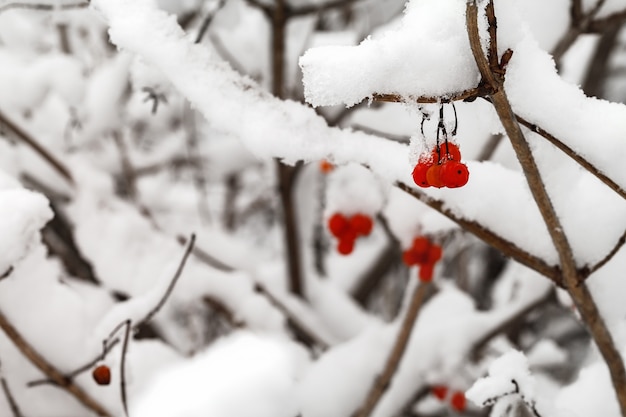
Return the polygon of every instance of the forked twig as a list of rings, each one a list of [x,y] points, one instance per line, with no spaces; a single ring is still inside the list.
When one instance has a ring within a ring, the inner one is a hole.
[[[98,401],[93,398],[86,392],[63,374],[55,367],[51,364],[25,340],[21,334],[12,324],[4,314],[0,310],[0,327],[18,349],[31,363],[52,380],[55,384],[68,392],[87,408],[91,410],[99,416],[104,417],[113,417]]]
[[[132,324],[131,329],[135,330],[152,319],[164,305],[174,288],[181,275],[188,258],[192,252],[195,244],[196,237],[193,233],[187,242],[185,251],[176,271],[163,295],[155,306],[148,312],[144,318]],[[76,376],[92,368],[95,364],[104,359],[109,352],[120,342],[120,338],[113,338],[114,334],[125,324],[126,320],[114,328],[107,339],[103,343],[103,349],[102,353],[92,360],[65,375],[60,376],[62,380],[71,383]],[[53,378],[47,373],[48,379],[36,380],[29,382],[27,386],[32,387],[47,384],[61,385],[58,378]],[[127,345],[122,347],[124,351]]]

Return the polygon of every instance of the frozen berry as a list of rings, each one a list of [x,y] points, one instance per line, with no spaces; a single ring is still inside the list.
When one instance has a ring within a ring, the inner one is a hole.
[[[415,184],[422,188],[426,188],[431,187],[427,180],[427,172],[431,165],[419,162],[415,167],[412,174]]]
[[[350,221],[350,225],[353,230],[359,235],[367,236],[371,233],[373,226],[373,221],[369,216],[359,213],[351,217]]]
[[[459,149],[457,145],[448,141],[443,142],[445,143],[440,144],[439,151],[436,146],[433,150],[433,157],[440,162],[449,161],[461,161],[461,154]]]
[[[105,365],[99,365],[92,371],[92,375],[97,384],[102,385],[110,385],[111,375],[110,368]]]
[[[466,407],[466,398],[463,392],[457,391],[455,391],[452,395],[450,401],[450,403],[453,409],[460,412],[464,411]]]
[[[326,160],[324,159],[325,160],[321,160],[319,164],[319,168],[322,173],[327,174],[331,172],[334,168],[334,165]]]
[[[347,238],[343,238],[341,239],[340,239],[337,245],[337,251],[342,255],[347,255],[351,254],[354,248],[355,243],[354,239]]]
[[[419,277],[420,281],[424,282],[428,282],[432,281],[433,277],[434,269],[434,265],[429,263],[427,263],[420,266],[418,277]]]
[[[426,254],[430,246],[430,242],[427,237],[422,236],[418,236],[413,240],[413,244],[412,247],[415,252],[419,254]]]
[[[442,165],[432,165],[427,171],[426,177],[429,184],[430,185],[437,188],[443,188],[444,184],[441,179],[441,171]]]
[[[332,235],[338,238],[340,238],[348,232],[350,228],[350,224],[347,218],[340,213],[336,213],[330,217],[328,221],[328,227]]]
[[[433,244],[428,248],[427,257],[427,263],[435,264],[435,263],[441,259],[442,255],[442,249],[439,245]]]
[[[409,249],[403,252],[402,257],[404,264],[408,266],[412,266],[416,265],[420,262],[420,258],[412,248]]]
[[[446,397],[448,392],[448,388],[446,386],[442,385],[436,385],[431,387],[431,392],[434,396],[440,400],[444,400]]]
[[[468,181],[469,177],[469,173],[468,169],[466,165],[460,162],[454,161],[449,161],[441,165],[440,178],[443,183],[446,187],[452,188],[456,188],[464,186]]]

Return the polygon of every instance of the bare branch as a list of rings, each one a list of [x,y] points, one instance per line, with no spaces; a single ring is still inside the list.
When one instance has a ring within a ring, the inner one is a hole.
[[[200,43],[217,13],[222,9],[226,2],[226,0],[219,0],[216,6],[212,10],[208,12],[204,19],[196,37],[195,43]]]
[[[431,284],[424,283],[420,283],[415,289],[401,327],[393,347],[387,359],[383,372],[375,380],[362,406],[351,417],[369,417],[376,406],[388,388],[403,356],[409,341],[411,334],[420,311],[428,294],[431,289]]]
[[[104,417],[112,417],[112,415],[97,401],[70,379],[65,376],[55,367],[51,364],[29,344],[12,324],[4,314],[0,310],[0,328],[4,331],[7,336],[24,356],[29,359],[31,363],[52,380],[54,381],[56,385],[62,388],[76,398],[79,402],[99,416]]]
[[[195,234],[192,234],[189,240],[185,251],[176,271],[171,281],[162,297],[152,310],[140,321],[133,324],[133,328],[137,327],[141,324],[149,322],[154,316],[160,310],[167,300],[174,288],[181,275],[185,265],[189,256],[192,252],[194,247],[196,238]]]
[[[44,147],[32,137],[23,129],[8,117],[7,115],[0,111],[0,124],[5,126],[10,131],[18,138],[32,149],[36,153],[40,155],[45,160],[65,179],[67,180],[70,185],[74,186],[74,181],[70,172],[63,164]]]
[[[467,3],[466,20],[471,49],[481,74],[491,84],[494,91],[490,96],[495,109],[505,129],[518,158],[534,199],[543,218],[558,254],[564,283],[584,321],[588,327],[608,367],[621,410],[622,416],[626,416],[626,372],[621,356],[590,292],[577,268],[573,253],[545,187],[531,150],[525,139],[513,112],[501,82],[497,82],[489,67],[487,60],[482,51],[478,28],[478,9],[475,0]],[[599,0],[599,5],[604,0]]]
[[[288,16],[291,17],[301,16],[318,13],[338,8],[346,7],[361,0],[332,0],[325,3],[319,4],[312,4],[291,9],[288,10]]]
[[[63,4],[58,5],[56,4],[48,4],[40,3],[42,4],[28,3],[11,3],[1,6],[0,7],[0,13],[12,9],[23,9],[41,11],[67,10],[85,8],[89,6],[89,1],[84,1],[86,2],[82,2]]]
[[[271,304],[279,310],[285,317],[288,325],[292,330],[298,339],[306,345],[312,348],[316,346],[323,350],[327,350],[329,348],[330,344],[317,334],[305,324],[294,314],[277,298],[262,285],[256,282],[255,287],[255,291],[265,296]]]
[[[504,254],[511,257],[520,263],[530,268],[552,280],[556,285],[561,286],[561,273],[558,267],[549,265],[542,259],[530,254],[513,243],[500,236],[476,222],[465,219],[456,215],[445,207],[444,202],[430,197],[424,193],[403,183],[396,183],[396,186],[447,217],[469,232]]]
[[[617,252],[621,249],[626,242],[626,230],[618,240],[616,244],[613,248],[603,259],[593,266],[587,271],[585,276],[590,275],[601,268],[612,259]]]
[[[396,94],[373,94],[372,99],[376,101],[389,102],[398,102],[402,103],[406,102],[410,102],[426,104],[430,104],[444,102],[461,101],[459,100],[472,101],[477,98],[487,96],[490,92],[488,87],[482,85],[475,88],[454,93],[439,97],[421,96],[417,97],[413,96],[403,96]]]
[[[605,184],[623,198],[626,199],[626,191],[622,188],[610,178],[604,174],[597,168],[583,157],[557,138],[538,126],[529,122],[525,119],[515,114],[514,116],[517,122],[546,139],[551,143],[558,148]]]
[[[2,370],[0,368],[0,384],[4,393],[10,408],[14,417],[24,417],[11,391],[7,381],[3,374]]]

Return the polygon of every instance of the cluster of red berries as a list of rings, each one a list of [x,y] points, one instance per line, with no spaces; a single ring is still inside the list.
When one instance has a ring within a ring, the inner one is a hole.
[[[358,213],[350,217],[347,217],[340,213],[334,213],[328,220],[328,226],[330,233],[338,239],[337,250],[341,255],[349,255],[353,250],[356,239],[360,236],[366,236],[370,234],[373,228],[373,221],[369,216],[361,213]]]
[[[440,188],[444,187],[451,188],[458,188],[467,184],[469,177],[469,172],[467,166],[461,162],[461,154],[458,146],[450,142],[447,141],[435,147],[430,154],[424,154],[420,158],[412,173],[414,181],[417,185],[424,188],[433,187]]]
[[[465,410],[466,406],[466,397],[462,391],[453,391],[451,394],[449,399],[450,405],[455,411],[461,412]],[[437,385],[432,387],[431,388],[431,393],[438,399],[442,401],[446,400],[448,396],[448,387],[444,385]]]
[[[430,282],[433,277],[433,273],[436,262],[440,260],[442,256],[442,247],[432,242],[426,236],[419,236],[413,239],[412,246],[403,252],[403,262],[408,266],[420,266],[418,278],[423,282]]]
[[[92,376],[98,385],[109,385],[111,380],[111,372],[109,367],[105,365],[98,365],[92,372]]]

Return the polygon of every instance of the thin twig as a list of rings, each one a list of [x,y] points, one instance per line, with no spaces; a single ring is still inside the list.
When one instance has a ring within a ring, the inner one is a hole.
[[[502,80],[496,80],[482,51],[478,28],[478,8],[475,0],[467,3],[466,20],[471,49],[481,74],[492,87],[495,92],[489,96],[515,151],[535,201],[543,218],[551,238],[558,253],[562,274],[562,280],[587,326],[607,365],[621,410],[622,416],[626,417],[626,372],[622,358],[590,292],[577,269],[572,250],[545,187],[531,150],[514,115],[502,84]]]
[[[0,367],[0,384],[5,395],[7,401],[14,417],[24,417],[19,406],[18,405],[13,395],[6,379]]]
[[[496,150],[498,146],[501,142],[503,138],[503,134],[495,134],[490,136],[490,137],[485,144],[476,159],[479,161],[486,161],[491,159]]]
[[[515,114],[514,116],[518,123],[524,126],[533,132],[543,137],[563,152],[597,178],[623,198],[626,199],[626,191],[609,177],[604,174],[594,165],[563,142],[545,130],[538,126],[529,122],[525,119]]]
[[[15,122],[10,119],[7,115],[0,111],[0,124],[3,125],[17,137],[45,160],[72,186],[75,184],[70,171],[51,153]]]
[[[235,270],[235,268],[219,260],[198,247],[194,247],[192,251],[195,258],[209,266],[218,270],[226,272],[231,272]],[[187,244],[188,240],[183,236],[179,235],[176,239],[182,245]]]
[[[147,315],[141,320],[133,324],[133,329],[137,327],[141,324],[149,322],[158,312],[160,310],[167,300],[174,288],[181,275],[185,265],[189,256],[192,252],[195,244],[196,237],[195,233],[190,235],[190,239],[188,241],[186,249],[174,275],[169,284],[165,292],[159,301]]]
[[[128,408],[127,394],[126,387],[126,378],[125,374],[126,366],[126,359],[129,341],[130,338],[131,322],[130,320],[125,320],[125,329],[122,347],[120,365],[120,392],[122,404],[126,417],[129,417]]]
[[[405,316],[393,347],[387,359],[383,372],[375,380],[362,406],[353,415],[353,417],[366,417],[370,416],[372,412],[388,388],[404,354],[421,308],[430,289],[431,285],[424,283],[420,283],[415,289]]]
[[[332,0],[325,3],[319,4],[312,4],[295,8],[288,9],[288,13],[289,17],[294,17],[301,16],[318,13],[338,8],[345,7],[352,4],[363,0]]]
[[[219,0],[217,5],[210,11],[207,14],[203,20],[202,24],[195,39],[194,43],[200,43],[217,13],[222,9],[226,2],[226,0]]]
[[[315,346],[319,347],[323,351],[327,350],[331,345],[300,320],[296,315],[291,312],[287,306],[283,303],[261,284],[257,283],[255,285],[255,291],[267,298],[269,302],[283,314],[287,320],[287,324],[292,330],[298,339],[311,348]]]
[[[459,225],[465,230],[471,233],[489,245],[500,251],[505,255],[511,257],[520,263],[530,268],[552,280],[556,285],[561,286],[560,279],[561,273],[558,267],[548,265],[544,260],[529,253],[516,245],[512,242],[507,240],[476,222],[465,219],[454,214],[451,210],[447,209],[443,201],[435,199],[422,192],[403,183],[396,183],[396,186],[447,217]]]
[[[185,251],[176,271],[163,295],[156,305],[151,309],[143,319],[133,323],[132,327],[133,331],[151,320],[158,311],[162,308],[182,274],[183,269],[190,254],[192,253],[195,243],[196,235],[192,234],[189,240],[184,240],[188,243]],[[120,342],[120,338],[113,338],[114,334],[126,323],[124,321],[114,328],[107,339],[103,343],[103,349],[102,353],[92,360],[67,374],[62,376],[63,380],[70,383],[78,375],[92,368],[98,362],[104,359],[116,344]],[[36,380],[29,382],[26,386],[33,387],[50,383],[60,385],[58,380],[46,373],[49,377],[48,379]]]
[[[89,2],[83,2],[64,4],[59,5],[53,4],[46,4],[24,3],[11,3],[1,6],[0,7],[0,13],[12,9],[24,9],[40,11],[68,10],[74,9],[85,8],[89,6]]]
[[[586,276],[590,275],[595,272],[601,268],[612,259],[623,246],[626,242],[626,230],[620,237],[611,251],[600,261],[594,265],[586,272]]]
[[[7,336],[24,356],[29,359],[31,363],[52,380],[60,387],[68,392],[87,408],[102,417],[112,417],[112,415],[96,400],[71,380],[64,375],[55,367],[51,364],[29,344],[0,310],[0,328],[4,331]]]
[[[407,102],[427,104],[431,104],[445,102],[460,101],[462,100],[467,101],[471,101],[489,94],[489,90],[482,86],[442,96],[404,96],[396,94],[373,94],[372,99],[376,101],[387,102],[400,102],[402,103]]]

